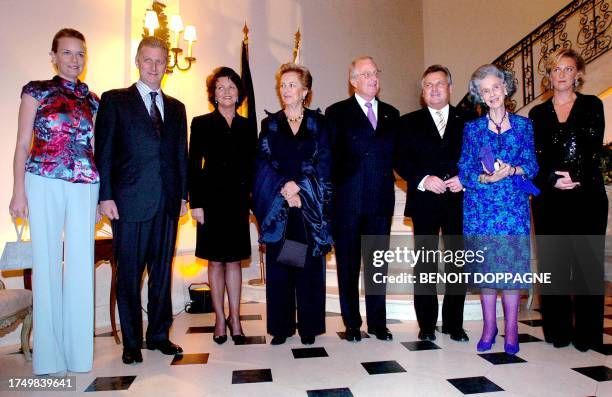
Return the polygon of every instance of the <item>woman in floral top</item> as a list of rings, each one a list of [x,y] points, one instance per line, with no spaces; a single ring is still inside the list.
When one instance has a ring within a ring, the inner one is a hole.
[[[94,236],[99,183],[99,176],[93,161],[93,118],[98,106],[98,99],[78,77],[83,71],[86,60],[85,37],[74,29],[62,29],[54,36],[50,56],[58,74],[52,80],[32,81],[23,87],[19,112],[17,142],[14,159],[14,179],[13,194],[9,208],[12,218],[29,218],[33,253],[33,291],[34,301],[33,374],[63,374],[67,372],[88,372],[93,368],[93,286]]]

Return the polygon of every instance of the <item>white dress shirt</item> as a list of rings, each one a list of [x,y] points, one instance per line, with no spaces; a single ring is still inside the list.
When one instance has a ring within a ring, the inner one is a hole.
[[[355,94],[355,97],[365,115],[366,115],[367,118],[368,108],[364,105],[369,101],[367,101],[363,98],[357,94]],[[370,102],[372,105],[372,109],[376,118],[377,121],[378,119],[378,111],[377,113],[378,106],[378,102],[376,98],[373,98]]]
[[[140,80],[136,81],[136,86],[143,100],[146,107],[148,113],[150,114],[151,104],[151,99],[150,92],[154,91],[149,87],[145,83]],[[159,110],[163,121],[164,119],[164,106],[162,93],[160,88],[155,91],[157,93],[156,100],[156,104]]]
[[[432,107],[427,107],[435,124],[437,125],[439,118],[437,112],[440,110],[442,111],[442,116],[445,122],[446,127],[448,123],[449,111],[450,107],[447,103],[447,105],[441,109],[436,109],[430,108]],[[416,189],[421,191],[425,191],[424,184],[425,179],[430,175],[426,175],[420,182]],[[443,139],[445,129],[438,132]]]

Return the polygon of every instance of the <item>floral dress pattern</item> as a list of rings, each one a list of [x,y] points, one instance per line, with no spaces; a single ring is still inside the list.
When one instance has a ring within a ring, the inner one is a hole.
[[[525,282],[481,280],[475,283],[474,273],[491,274],[507,273],[521,276],[530,271],[530,211],[529,194],[520,189],[516,178],[508,177],[494,183],[485,184],[478,182],[478,176],[483,173],[480,155],[481,148],[489,146],[492,150],[494,157],[513,166],[519,166],[524,170],[526,178],[531,179],[537,174],[538,168],[536,160],[532,124],[528,118],[510,114],[508,119],[512,128],[498,135],[488,128],[488,121],[486,116],[467,123],[464,129],[464,138],[461,158],[458,165],[460,179],[466,190],[464,197],[464,235],[466,239],[466,249],[475,250],[484,250],[484,261],[466,265],[466,271],[472,274],[470,285],[481,288],[508,289],[526,289],[531,287]]]
[[[38,81],[31,81],[23,87],[22,93],[31,96],[39,102],[33,126],[33,141],[30,153],[26,163],[26,172],[44,177],[60,179],[73,183],[99,183],[99,175],[94,163],[92,142],[93,136],[93,118],[98,109],[99,99],[94,93],[90,92],[87,85],[79,81],[74,82],[55,76],[52,80]]]

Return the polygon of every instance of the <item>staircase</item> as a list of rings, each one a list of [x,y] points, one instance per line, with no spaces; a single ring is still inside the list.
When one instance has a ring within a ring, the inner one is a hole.
[[[517,91],[508,105],[509,110],[523,115],[527,114],[529,109],[541,101],[545,90],[542,84],[545,71],[544,66],[549,55],[561,48],[572,48],[579,52],[587,64],[587,73],[585,86],[582,92],[598,94],[610,88],[610,68],[612,57],[610,51],[612,39],[610,27],[612,23],[611,0],[574,0],[498,57],[492,63],[505,70],[512,72],[517,82]],[[457,105],[469,114],[481,115],[482,109],[470,102],[467,93]]]

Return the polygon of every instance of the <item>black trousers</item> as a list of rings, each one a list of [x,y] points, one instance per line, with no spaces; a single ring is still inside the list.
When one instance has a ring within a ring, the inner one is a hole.
[[[147,308],[148,324],[146,332],[146,340],[158,342],[168,339],[170,327],[173,321],[171,299],[171,268],[177,234],[178,218],[169,216],[164,209],[162,204],[152,219],[141,222],[123,222],[119,220],[112,221],[114,252],[117,265],[117,283],[116,291],[124,348],[141,348],[143,335],[142,328],[141,289],[143,272],[146,265],[148,276],[148,301]]]
[[[444,246],[444,250],[464,250],[462,235],[463,211],[460,205],[452,205],[437,211],[415,213],[412,217],[415,245],[414,249],[437,250],[439,242],[439,233],[441,229]],[[438,311],[438,301],[435,283],[418,283],[420,273],[438,273],[438,262],[419,261],[415,266],[414,272],[416,279],[414,297],[414,305],[418,323],[421,330],[425,332],[433,332],[437,321]],[[442,310],[442,318],[443,328],[452,331],[463,329],[463,318],[466,289],[465,283],[446,283]],[[453,263],[445,263],[445,273],[462,273],[464,268]]]
[[[375,287],[371,281],[375,272],[387,275],[387,264],[377,268],[372,265],[373,251],[378,249],[387,250],[389,246],[389,236],[391,225],[391,216],[364,214],[336,214],[334,227],[335,249],[341,311],[343,320],[346,327],[359,328],[362,323],[359,307],[359,280],[362,258],[363,256],[365,294],[367,325],[369,329],[380,329],[386,327],[386,296],[384,283]],[[362,236],[377,236],[367,239],[368,244],[362,244]]]
[[[602,346],[603,341],[605,290],[604,277],[604,262],[605,236],[585,236],[581,235],[559,236],[537,236],[539,261],[539,272],[551,273],[552,283],[541,287],[541,309],[544,335],[547,342],[566,344],[572,341],[577,345],[588,347]]]
[[[326,273],[324,256],[313,256],[310,247],[307,253],[305,265],[303,269],[291,267],[277,262],[277,258],[283,243],[282,239],[279,243],[266,243],[266,297],[267,319],[267,331],[270,335],[288,337],[293,335],[297,329],[300,336],[314,336],[325,333],[325,279]],[[308,242],[302,224],[300,210],[292,208],[290,212],[286,235],[291,238],[299,241]]]

